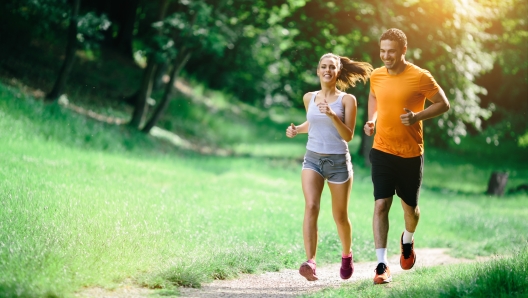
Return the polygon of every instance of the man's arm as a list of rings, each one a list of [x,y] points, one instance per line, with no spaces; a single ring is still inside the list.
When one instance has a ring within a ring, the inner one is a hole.
[[[446,112],[450,109],[450,105],[448,100],[445,95],[444,91],[440,87],[438,92],[430,98],[427,99],[433,103],[421,112],[415,113],[407,109],[404,109],[407,113],[400,116],[402,123],[407,126],[415,124],[416,122],[436,117]],[[370,100],[368,105],[370,106]],[[370,107],[369,111],[370,114]]]
[[[364,126],[364,131],[366,135],[371,136],[374,132],[375,123],[377,118],[377,100],[375,95],[371,92],[369,93],[368,108],[368,119]]]

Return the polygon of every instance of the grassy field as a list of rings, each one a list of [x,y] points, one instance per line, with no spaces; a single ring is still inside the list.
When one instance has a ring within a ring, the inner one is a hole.
[[[234,109],[221,99],[207,104],[188,100],[189,122],[198,119],[214,106],[225,123],[229,129],[215,129],[224,123],[214,117],[206,118],[200,127],[210,134],[217,134],[209,146],[226,148],[235,155],[226,156],[200,155],[153,136],[146,136],[126,128],[98,122],[57,105],[45,105],[28,96],[18,88],[0,84],[0,203],[0,297],[68,297],[84,287],[99,286],[111,288],[127,277],[145,287],[167,289],[176,295],[178,286],[199,287],[201,283],[216,279],[232,278],[239,274],[295,268],[304,260],[301,227],[304,206],[300,182],[300,158],[304,151],[305,136],[290,141],[284,137],[284,128],[292,121],[298,123],[303,113],[278,109],[266,113],[241,106]],[[476,164],[471,157],[430,148],[427,154],[424,187],[421,198],[422,219],[417,234],[420,247],[450,247],[452,255],[471,258],[478,255],[513,255],[527,244],[527,193],[520,192],[497,198],[484,195],[489,172],[499,166],[511,170],[513,183],[527,182],[526,156],[508,157],[508,163],[489,158]],[[350,209],[350,218],[354,226],[353,247],[356,262],[375,259],[371,229],[372,187],[368,173],[358,159]],[[329,205],[329,193],[325,189],[319,225],[320,235],[318,262],[323,264],[340,261],[340,248]],[[391,214],[389,254],[398,253],[398,239],[403,227],[401,208],[394,208]],[[509,260],[487,264],[477,270],[492,289],[502,282],[491,277],[509,267]],[[396,289],[377,290],[363,283],[351,289],[367,296],[373,291],[383,291],[389,295],[414,296],[413,292]],[[414,272],[428,277],[444,276],[446,268],[434,268]],[[450,296],[454,284],[432,284],[430,288]],[[523,293],[517,284],[507,294]],[[526,252],[512,259],[526,260]],[[451,281],[460,280],[459,275],[451,274]],[[186,123],[187,133],[196,128]],[[350,146],[357,149],[358,141],[354,140]],[[178,124],[161,123],[163,128]],[[518,270],[526,271],[526,267],[511,267]],[[225,136],[228,142],[215,141]],[[474,273],[475,269],[459,269]],[[331,291],[322,294],[333,297]]]

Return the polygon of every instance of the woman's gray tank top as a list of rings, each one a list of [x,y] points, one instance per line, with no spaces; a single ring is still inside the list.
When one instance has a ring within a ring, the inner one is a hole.
[[[349,152],[348,147],[348,143],[340,136],[331,119],[327,115],[320,112],[315,102],[316,95],[319,91],[313,93],[312,97],[309,104],[307,114],[307,121],[309,122],[308,139],[306,148],[311,151],[322,154],[344,154]],[[342,93],[335,102],[329,104],[330,107],[344,123],[344,111],[342,101],[342,97],[347,93]]]

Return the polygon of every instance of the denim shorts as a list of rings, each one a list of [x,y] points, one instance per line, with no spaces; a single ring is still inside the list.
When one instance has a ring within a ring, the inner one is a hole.
[[[312,170],[320,174],[323,178],[328,180],[329,183],[340,184],[347,182],[352,177],[353,173],[351,158],[349,153],[343,154],[320,154],[307,150],[303,160],[302,170],[307,169]]]

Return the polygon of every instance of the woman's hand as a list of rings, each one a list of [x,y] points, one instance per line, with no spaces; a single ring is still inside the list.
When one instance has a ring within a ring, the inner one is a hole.
[[[295,137],[298,133],[297,127],[292,123],[291,124],[286,130],[286,136],[290,138],[291,138]]]
[[[319,109],[320,112],[327,115],[327,116],[332,117],[336,115],[334,111],[330,108],[325,98],[322,102],[317,105]]]

